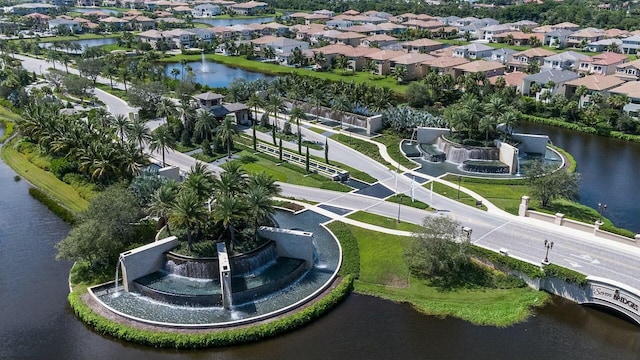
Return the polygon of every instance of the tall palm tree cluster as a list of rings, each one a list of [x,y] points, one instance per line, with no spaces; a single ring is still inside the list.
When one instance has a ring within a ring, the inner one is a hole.
[[[168,225],[167,231],[187,240],[188,250],[198,252],[194,245],[200,242],[216,242],[224,240],[229,250],[242,251],[250,249],[258,243],[258,227],[269,223],[269,217],[274,211],[274,202],[271,198],[280,194],[280,188],[270,176],[263,173],[259,173],[248,176],[241,167],[239,161],[225,164],[225,171],[216,178],[203,163],[198,163],[190,170],[183,183],[168,182],[161,186],[152,197],[147,210],[151,215],[156,216]]]
[[[22,106],[28,102],[28,97],[24,89],[24,87],[34,81],[35,81],[35,75],[23,69],[19,60],[16,60],[9,56],[5,53],[0,58],[0,96],[4,99],[8,99],[12,105],[18,107]]]
[[[26,107],[21,118],[16,123],[20,132],[25,136],[24,140],[37,144],[43,152],[56,158],[65,159],[71,172],[77,172],[84,175],[93,182],[106,184],[111,183],[123,178],[129,179],[138,174],[142,166],[149,162],[143,151],[143,145],[152,137],[142,121],[132,121],[122,115],[113,117],[103,109],[92,110],[86,118],[79,116],[69,116],[60,113],[60,107],[57,103],[37,102]]]
[[[477,144],[477,141],[484,141],[485,146],[489,145],[491,140],[495,139],[499,134],[496,129],[499,124],[503,124],[509,134],[511,129],[519,123],[522,114],[512,106],[507,103],[504,99],[497,94],[493,94],[484,103],[480,101],[478,97],[470,93],[465,93],[458,103],[447,108],[444,112],[444,119],[447,123],[452,131],[459,135],[463,143],[471,145]]]

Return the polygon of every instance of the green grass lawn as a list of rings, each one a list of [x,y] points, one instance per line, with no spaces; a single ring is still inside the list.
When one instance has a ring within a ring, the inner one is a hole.
[[[408,86],[406,85],[398,84],[396,80],[390,77],[376,78],[372,79],[369,73],[361,72],[320,72],[304,68],[296,68],[246,59],[247,58],[236,56],[227,56],[215,54],[206,54],[208,60],[224,64],[229,66],[242,68],[246,70],[275,75],[282,75],[294,73],[301,75],[311,76],[332,81],[351,81],[365,83],[370,86],[387,87],[400,95],[404,94]],[[189,55],[182,54],[163,58],[159,61],[173,63],[178,62],[183,59],[190,61],[201,61],[201,55],[197,54]]]
[[[372,143],[356,138],[350,137],[346,135],[340,134],[336,134],[331,136],[331,140],[332,139],[350,147],[355,150],[392,169],[396,168],[386,161],[380,154],[378,146]]]
[[[402,152],[400,148],[400,143],[402,139],[398,134],[396,134],[389,130],[385,130],[382,134],[374,139],[374,140],[379,142],[385,145],[388,153],[390,157],[401,165],[409,169],[413,169],[419,166],[419,165],[406,158]]]
[[[366,223],[371,224],[390,229],[411,232],[416,232],[420,230],[421,226],[410,223],[402,222],[398,223],[396,219],[391,218],[375,214],[362,211],[358,211],[347,216],[348,218]]]
[[[477,193],[482,196],[501,209],[515,215],[518,215],[518,209],[522,196],[530,194],[529,187],[522,181],[505,180],[501,182],[501,180],[495,180],[488,182],[477,182],[470,178],[462,177],[461,186]],[[457,197],[457,189],[453,189],[437,183],[433,185],[435,192],[437,187],[440,191],[444,191]],[[455,183],[458,183],[458,176],[452,175],[448,175],[442,179]],[[468,198],[473,200],[470,204],[474,206],[475,202],[470,196],[461,193],[461,198]]]
[[[392,196],[386,199],[386,201],[394,203],[400,203],[400,204],[420,209],[430,211],[434,210],[427,204],[418,200],[411,201],[411,197],[409,195],[401,194],[397,194],[394,196]]]
[[[20,153],[13,148],[13,144],[9,143],[2,147],[2,157],[6,164],[32,184],[48,195],[53,199],[70,210],[77,213],[86,209],[89,204],[87,200],[83,199],[75,189],[71,185],[67,184],[60,180],[53,174],[38,167],[29,161],[26,155]]]
[[[282,165],[278,166],[276,157],[272,160],[254,155],[251,151],[244,150],[239,153],[240,157],[249,155],[254,157],[256,161],[251,163],[243,164],[243,168],[250,173],[265,173],[272,176],[275,180],[292,184],[324,189],[338,191],[347,192],[352,190],[352,188],[323,177],[319,175],[305,175],[302,168],[298,171]]]
[[[501,289],[460,289],[444,291],[432,286],[426,281],[412,277],[401,255],[410,238],[383,234],[347,225],[358,244],[360,260],[360,278],[355,283],[355,292],[375,296],[398,302],[406,302],[412,304],[417,310],[427,314],[444,317],[453,316],[481,325],[506,326],[525,320],[531,313],[531,308],[543,305],[549,297],[546,293],[527,288]]]
[[[467,205],[476,207],[476,200],[472,197],[462,191],[458,191],[458,188],[454,188],[437,182],[433,182],[433,191],[450,199],[455,200],[462,203]],[[431,182],[427,182],[423,187],[431,189]],[[486,211],[487,209],[485,205],[478,206],[478,208]],[[449,180],[456,183],[457,183],[459,178],[455,175],[455,180]]]

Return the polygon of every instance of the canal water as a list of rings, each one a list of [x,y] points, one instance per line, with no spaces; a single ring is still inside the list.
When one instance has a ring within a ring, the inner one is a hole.
[[[608,205],[605,216],[612,220],[616,226],[625,228],[640,234],[640,144],[595,135],[580,133],[560,128],[531,123],[524,123],[516,130],[519,132],[548,135],[553,143],[572,154],[577,162],[577,171],[582,176],[579,191],[579,202],[596,209],[599,203]]]
[[[97,334],[75,318],[67,303],[67,278],[70,265],[67,261],[56,261],[54,245],[68,233],[69,227],[28,195],[28,184],[23,180],[15,183],[13,170],[0,161],[0,355],[0,359],[201,359],[207,358],[226,359],[464,359],[637,359],[640,352],[640,328],[606,313],[574,304],[556,297],[527,321],[505,329],[476,326],[457,319],[441,319],[420,314],[407,305],[354,294],[326,316],[308,326],[285,335],[253,344],[197,351],[184,351],[157,349],[128,343]]]
[[[75,43],[80,45],[80,50],[71,50],[63,48],[59,48],[55,50],[66,52],[72,54],[80,54],[87,48],[99,46],[109,45],[117,43],[117,38],[102,38],[98,39],[91,39],[79,40],[71,41],[71,43]],[[56,43],[50,42],[46,42],[41,44],[40,42],[39,47],[47,49],[51,47]],[[57,45],[62,45],[59,41]]]
[[[273,17],[259,17],[255,18],[229,18],[225,19],[207,18],[197,18],[193,19],[193,23],[202,23],[207,24],[214,27],[217,26],[224,26],[243,25],[255,23],[266,23],[273,22],[275,18]]]

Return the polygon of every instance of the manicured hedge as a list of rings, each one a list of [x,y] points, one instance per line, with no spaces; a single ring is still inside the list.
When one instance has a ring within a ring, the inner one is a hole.
[[[577,163],[574,157],[569,153],[563,149],[556,146],[551,145],[552,148],[556,151],[560,153],[567,161],[567,170],[570,174],[571,173],[575,172],[577,165]]]
[[[327,225],[327,228],[333,233],[340,243],[342,248],[343,258],[339,274],[341,276],[353,275],[355,279],[359,278],[360,272],[360,262],[359,249],[357,240],[352,233],[348,225],[339,221],[335,221]]]
[[[66,208],[60,205],[52,199],[45,193],[38,189],[34,187],[29,187],[29,193],[32,197],[40,202],[44,205],[51,211],[59,217],[64,221],[70,224],[74,224],[75,218],[74,213]]]
[[[544,267],[544,272],[546,277],[554,277],[562,280],[568,283],[572,283],[581,286],[587,285],[587,280],[586,275],[580,273],[554,264],[549,264]]]
[[[523,114],[521,118],[525,121],[541,124],[556,126],[585,133],[594,134],[598,133],[596,128],[573,123],[570,123],[558,118],[546,118]]]
[[[300,327],[322,316],[341,302],[351,292],[353,284],[353,276],[349,275],[341,279],[335,280],[340,282],[331,292],[310,306],[291,315],[268,323],[237,329],[233,329],[190,334],[142,330],[130,327],[103,317],[95,313],[82,301],[81,296],[78,292],[73,292],[68,295],[69,302],[74,312],[81,320],[101,334],[109,335],[120,339],[145,345],[157,347],[183,349],[191,349],[235,345],[260,340],[278,335]]]
[[[538,266],[503,255],[477,246],[472,246],[473,255],[485,259],[494,264],[503,266],[515,271],[517,271],[526,275],[531,279],[542,278],[544,274]]]

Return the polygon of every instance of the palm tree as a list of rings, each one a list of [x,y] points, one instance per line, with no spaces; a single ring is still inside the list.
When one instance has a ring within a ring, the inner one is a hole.
[[[230,232],[230,238],[228,244],[228,249],[233,250],[235,243],[235,228],[234,224],[245,216],[247,208],[246,204],[241,197],[233,197],[225,196],[217,199],[212,208],[213,216],[215,221],[221,223],[224,228]]]
[[[163,167],[166,166],[165,157],[165,151],[173,150],[177,147],[177,143],[167,125],[163,124],[154,130],[151,134],[151,136],[149,145],[151,152],[162,151],[162,161]]]
[[[478,129],[478,125],[480,121],[484,114],[484,110],[483,105],[473,94],[465,93],[460,101],[461,106],[464,113],[467,118],[467,128],[468,132],[467,137],[471,138],[474,132]]]
[[[176,105],[171,99],[167,98],[162,98],[162,99],[156,106],[156,116],[161,117],[167,118],[167,119],[172,116],[175,116],[177,112],[176,109]]]
[[[166,226],[168,234],[171,235],[171,233],[168,221],[177,196],[177,182],[169,180],[169,182],[164,184],[152,195],[151,200],[147,209],[149,215],[158,217],[163,220],[163,222]]]
[[[320,88],[315,88],[311,95],[311,99],[316,109],[316,121],[320,120],[319,119],[319,115],[320,107],[322,106],[325,101],[326,97],[324,89]]]
[[[407,67],[403,65],[396,65],[393,70],[392,75],[399,83],[403,82],[407,75]]]
[[[376,61],[372,60],[371,60],[367,62],[363,68],[363,70],[372,74],[377,73],[379,69],[377,64]]]
[[[298,153],[301,154],[302,146],[302,139],[300,125],[300,120],[306,120],[306,115],[304,111],[300,108],[296,106],[295,106],[291,109],[290,116],[290,121],[295,121],[297,126],[298,149]]]
[[[139,146],[141,150],[144,146],[145,142],[149,140],[151,137],[150,131],[146,126],[143,120],[138,119],[132,122],[127,134],[128,140],[133,143]]]
[[[482,132],[485,132],[485,142],[488,143],[489,139],[489,133],[494,131],[497,124],[496,118],[493,116],[489,114],[487,114],[481,119],[478,125],[478,130]]]
[[[530,87],[529,95],[535,96],[540,92],[542,88],[540,84],[536,83],[532,83]]]
[[[264,187],[250,182],[245,195],[246,207],[246,211],[245,215],[251,223],[253,228],[253,234],[254,240],[257,239],[258,230],[259,226],[265,222],[270,215],[274,213],[274,203],[271,197],[270,191]]]
[[[127,85],[127,80],[128,82],[131,78],[131,71],[125,66],[120,70],[120,74],[119,74],[123,82],[125,92],[128,92]]]
[[[253,174],[250,178],[249,177],[248,186],[260,186],[268,190],[270,197],[278,196],[281,192],[281,188],[276,182],[276,181],[272,176],[267,174],[263,172]]]
[[[313,52],[313,59],[314,63],[318,69],[323,69],[325,64],[327,60],[325,56],[322,52]]]
[[[174,67],[171,71],[170,73],[174,78],[174,80],[177,80],[177,76],[181,74],[181,72],[178,68]]]
[[[203,139],[211,140],[213,131],[215,130],[218,125],[218,122],[214,115],[210,111],[202,110],[204,111],[199,111],[196,120],[194,127],[194,133],[198,136]]]
[[[348,66],[349,59],[346,56],[342,55],[341,55],[336,58],[335,67],[336,69],[343,70],[347,71],[346,70]]]
[[[113,125],[115,126],[116,132],[120,139],[120,142],[123,143],[125,135],[128,133],[131,126],[131,122],[130,121],[127,117],[122,114],[117,114],[114,118]]]
[[[274,122],[273,124],[276,129],[278,128],[278,113],[285,110],[284,102],[281,96],[276,94],[274,94],[269,97],[268,106],[274,116]]]
[[[626,105],[630,102],[629,96],[625,94],[613,94],[606,99],[606,103],[610,106],[615,109],[620,110]]]
[[[499,122],[505,125],[505,127],[507,130],[509,134],[511,134],[514,127],[518,125],[520,121],[521,117],[521,116],[520,112],[513,110],[511,110],[506,112],[500,117]]]
[[[343,124],[344,113],[352,109],[352,105],[348,98],[343,94],[339,94],[333,98],[332,101],[332,108],[333,110],[338,112],[340,117],[340,123],[341,129]]]
[[[227,148],[227,152],[228,158],[231,158],[231,150],[233,142],[233,136],[238,133],[235,125],[233,122],[232,117],[227,116],[223,121],[217,128],[216,132],[216,136],[222,141],[226,142]]]
[[[265,106],[265,102],[263,98],[255,93],[253,93],[249,98],[247,102],[247,106],[254,109],[254,118],[253,120],[254,124],[258,121],[258,117],[257,112],[258,108],[261,107]]]
[[[206,213],[203,204],[197,196],[192,191],[181,191],[177,197],[170,213],[170,223],[174,226],[181,228],[185,228],[189,250],[192,251],[193,233],[195,229],[199,227],[206,219]]]

